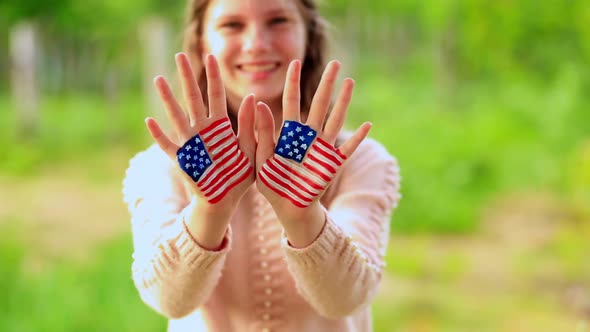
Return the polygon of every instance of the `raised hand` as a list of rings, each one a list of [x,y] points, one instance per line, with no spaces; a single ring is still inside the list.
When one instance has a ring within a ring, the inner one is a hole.
[[[209,109],[205,107],[200,90],[195,78],[187,54],[180,53],[175,57],[188,110],[188,115],[179,105],[164,77],[158,76],[153,80],[166,108],[166,113],[172,125],[177,143],[164,134],[161,128],[153,118],[146,118],[146,124],[150,134],[164,152],[179,165],[194,194],[213,204],[219,203],[236,204],[247,189],[254,180],[253,163],[256,146],[254,134],[254,95],[248,95],[243,100],[238,113],[238,136],[235,135],[228,117],[225,92],[216,60],[211,54],[206,57],[205,65],[207,78]]]
[[[274,123],[270,109],[263,102],[257,105],[257,112],[258,143],[256,155],[257,175],[257,185],[262,194],[266,197],[279,215],[296,216],[300,208],[306,208],[318,201],[347,158],[351,156],[370,130],[371,124],[365,123],[347,140],[337,148],[333,146],[343,126],[352,94],[354,83],[352,79],[345,79],[332,111],[323,128],[324,122],[330,106],[331,98],[340,65],[337,61],[330,62],[325,69],[317,91],[314,96],[306,123],[301,123],[300,110],[300,78],[301,64],[298,59],[290,63],[283,94],[283,126],[277,142],[274,138]]]

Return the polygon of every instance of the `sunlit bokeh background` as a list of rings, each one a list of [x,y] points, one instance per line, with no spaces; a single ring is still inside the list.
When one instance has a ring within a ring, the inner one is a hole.
[[[357,83],[348,125],[352,128],[366,120],[375,123],[371,135],[399,159],[403,177],[403,198],[392,219],[392,232],[385,276],[373,308],[376,331],[481,331],[590,331],[590,2],[585,0],[557,1],[518,0],[424,1],[405,0],[381,1],[325,0],[321,10],[332,23],[332,57],[342,60],[345,70]],[[180,50],[185,2],[156,0],[52,1],[0,1],[0,290],[0,331],[165,331],[166,321],[141,302],[130,277],[131,247],[129,215],[122,201],[121,184],[129,158],[152,143],[142,121],[146,115],[166,119],[151,83],[153,75],[163,74],[175,81],[174,54]]]

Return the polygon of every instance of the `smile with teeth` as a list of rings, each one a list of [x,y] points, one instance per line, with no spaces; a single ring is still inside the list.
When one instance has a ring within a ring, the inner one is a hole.
[[[268,72],[273,70],[277,68],[278,67],[278,63],[269,63],[271,64],[257,65],[251,64],[238,66],[240,69],[247,72],[253,73],[264,72]]]

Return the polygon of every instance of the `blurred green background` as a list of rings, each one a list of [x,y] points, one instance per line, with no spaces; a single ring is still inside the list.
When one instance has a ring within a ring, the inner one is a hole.
[[[584,0],[554,1],[513,0],[427,1],[381,1],[324,0],[322,11],[331,22],[335,43],[332,53],[357,82],[349,123],[351,128],[368,119],[375,124],[371,134],[399,159],[403,178],[403,198],[392,219],[392,234],[387,259],[387,273],[374,305],[375,331],[590,331],[590,2]],[[173,55],[180,50],[184,3],[153,0],[110,0],[91,2],[67,0],[0,2],[0,290],[0,331],[165,331],[166,321],[142,304],[130,278],[131,244],[129,217],[122,200],[121,183],[129,159],[151,143],[142,119],[148,115],[164,119],[150,82],[155,73],[174,77]]]

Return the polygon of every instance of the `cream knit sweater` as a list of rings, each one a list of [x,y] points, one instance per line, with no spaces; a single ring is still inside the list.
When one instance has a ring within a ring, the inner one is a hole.
[[[387,247],[390,217],[399,200],[400,176],[396,160],[379,144],[366,138],[344,167],[321,200],[328,216],[325,226],[316,240],[306,248],[296,249],[290,246],[271,207],[253,184],[240,201],[219,251],[205,250],[194,241],[183,222],[183,210],[189,203],[189,194],[172,161],[155,145],[136,155],[131,161],[124,181],[123,194],[130,211],[134,246],[132,277],[143,301],[159,313],[169,318],[169,332],[283,331],[338,332],[372,330],[370,303],[377,291],[384,264],[383,257]]]

